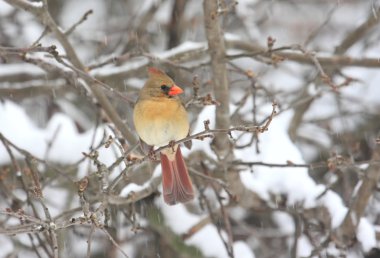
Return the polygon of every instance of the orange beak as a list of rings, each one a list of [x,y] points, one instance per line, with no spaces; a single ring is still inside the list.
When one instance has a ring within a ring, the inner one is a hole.
[[[168,93],[170,96],[173,96],[183,93],[183,91],[179,86],[175,85],[173,85],[170,89]]]

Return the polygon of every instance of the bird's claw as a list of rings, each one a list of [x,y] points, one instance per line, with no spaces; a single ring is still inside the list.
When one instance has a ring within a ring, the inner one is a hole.
[[[153,160],[157,160],[155,150],[154,152],[154,147],[152,146],[149,150],[148,155],[149,159],[155,161]]]
[[[174,149],[175,145],[176,145],[174,140],[173,140],[168,143],[170,144],[168,144],[171,149],[172,149],[173,153],[175,152],[175,147]]]

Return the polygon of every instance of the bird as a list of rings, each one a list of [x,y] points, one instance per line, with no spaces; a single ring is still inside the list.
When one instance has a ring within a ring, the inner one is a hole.
[[[176,85],[172,79],[163,71],[154,67],[148,67],[148,79],[140,91],[134,108],[133,117],[135,129],[142,142],[151,146],[151,152],[154,147],[170,146],[160,151],[160,157],[162,172],[163,197],[165,202],[170,205],[188,202],[194,198],[194,192],[191,179],[179,146],[173,143],[189,135],[189,131],[190,127],[187,112],[178,96],[183,93],[183,89]]]

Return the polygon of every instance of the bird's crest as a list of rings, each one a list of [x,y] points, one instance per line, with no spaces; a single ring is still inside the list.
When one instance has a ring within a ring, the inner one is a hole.
[[[165,73],[157,68],[153,67],[149,67],[148,70],[149,74],[152,75],[166,75]]]

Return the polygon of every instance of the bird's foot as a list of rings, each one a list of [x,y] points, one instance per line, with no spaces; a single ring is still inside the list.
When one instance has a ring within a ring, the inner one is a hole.
[[[154,148],[152,145],[149,150],[148,155],[149,159],[154,161],[157,160],[156,154],[154,150]]]
[[[175,152],[175,145],[176,145],[174,140],[173,140],[169,142],[168,146],[172,149],[173,153]]]

